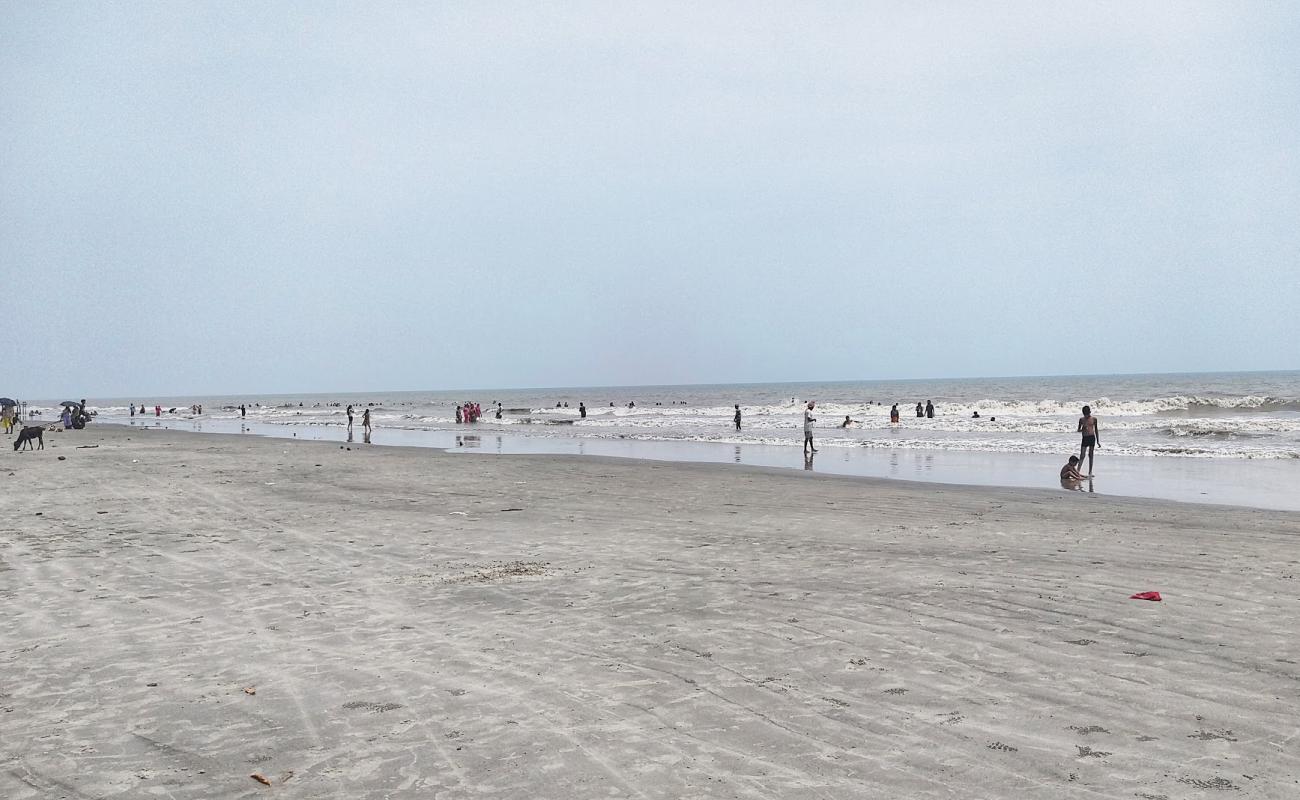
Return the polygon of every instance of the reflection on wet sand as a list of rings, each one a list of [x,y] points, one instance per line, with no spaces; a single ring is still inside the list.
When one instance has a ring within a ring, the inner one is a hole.
[[[741,463],[741,448],[738,444],[734,448],[734,463]]]
[[[813,470],[814,453],[805,451],[804,456],[804,470],[809,471]]]
[[[1064,478],[1060,480],[1062,488],[1069,490],[1090,493],[1095,493],[1093,481],[1091,478],[1083,479],[1076,479]],[[1086,488],[1083,486],[1086,481]]]

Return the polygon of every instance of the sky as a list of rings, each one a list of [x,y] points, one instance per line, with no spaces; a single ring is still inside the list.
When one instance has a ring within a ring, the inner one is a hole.
[[[1300,8],[1292,3],[759,3],[298,3],[0,2],[0,338],[12,344],[0,393],[33,398],[833,380],[1098,373],[1300,369]]]

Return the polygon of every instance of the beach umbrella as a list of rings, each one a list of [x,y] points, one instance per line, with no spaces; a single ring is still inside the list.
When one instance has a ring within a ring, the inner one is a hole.
[[[81,403],[74,401],[63,401],[60,405],[63,407],[73,406],[74,407],[80,407]]]
[[[0,406],[13,406],[18,405],[13,399],[7,398],[0,398]]]

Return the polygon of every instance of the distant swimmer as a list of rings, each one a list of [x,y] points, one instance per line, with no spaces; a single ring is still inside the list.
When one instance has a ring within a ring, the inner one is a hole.
[[[858,423],[850,418],[847,414],[845,418],[841,424],[841,428],[847,428]]]
[[[972,418],[976,419],[980,419],[980,415],[978,411],[974,411],[972,417]]]
[[[1082,480],[1086,477],[1081,474],[1078,468],[1080,460],[1077,456],[1071,455],[1066,464],[1060,469],[1060,479],[1063,481],[1075,481]]]
[[[1079,419],[1077,431],[1082,434],[1082,438],[1079,459],[1081,464],[1086,452],[1088,460],[1088,472],[1087,477],[1092,477],[1094,453],[1095,447],[1099,445],[1099,432],[1097,418],[1092,416],[1090,407],[1086,405],[1082,408],[1083,416]]]
[[[736,431],[740,431],[742,426],[742,413],[739,405],[735,403],[734,423]]]
[[[917,418],[924,418],[925,414],[924,408],[921,402],[918,401],[917,405],[915,410]]]
[[[900,424],[900,413],[897,404],[893,404],[890,413],[890,424]]]
[[[927,401],[925,409],[925,414],[927,418],[934,418],[935,414],[934,406],[931,401]]]
[[[804,449],[806,454],[810,451],[814,453],[818,452],[814,445],[813,430],[813,424],[817,419],[811,415],[815,407],[815,401],[809,400],[804,413]]]

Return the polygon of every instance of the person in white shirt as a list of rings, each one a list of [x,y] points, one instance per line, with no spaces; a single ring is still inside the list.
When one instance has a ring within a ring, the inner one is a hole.
[[[804,413],[804,447],[805,453],[810,452],[814,453],[818,450],[814,447],[812,425],[817,419],[811,415],[815,407],[815,401],[809,401]]]

